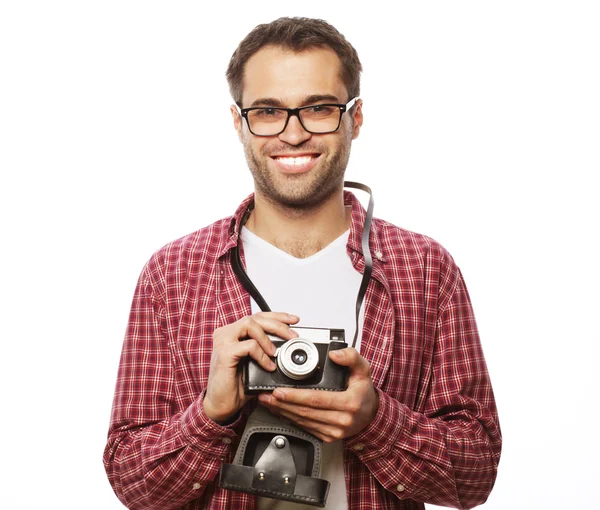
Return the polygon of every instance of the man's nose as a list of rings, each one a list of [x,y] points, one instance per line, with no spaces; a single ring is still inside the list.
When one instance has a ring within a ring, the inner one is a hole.
[[[279,139],[291,145],[299,145],[304,142],[311,138],[312,134],[305,130],[300,122],[299,118],[296,116],[290,116],[288,123],[284,131],[278,135]]]

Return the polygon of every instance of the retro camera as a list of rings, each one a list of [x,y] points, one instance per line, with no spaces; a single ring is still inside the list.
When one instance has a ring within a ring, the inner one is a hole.
[[[347,388],[348,372],[347,367],[338,365],[330,360],[328,353],[333,350],[346,348],[344,329],[332,329],[296,327],[292,329],[298,333],[299,337],[287,341],[275,336],[268,335],[277,349],[275,355],[271,359],[275,362],[277,369],[273,372],[265,371],[256,361],[249,357],[245,361],[242,368],[245,393],[250,394],[272,390],[278,387],[288,387],[337,391],[343,391]]]

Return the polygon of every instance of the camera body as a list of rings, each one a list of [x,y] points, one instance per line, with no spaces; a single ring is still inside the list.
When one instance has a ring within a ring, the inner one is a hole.
[[[277,367],[274,372],[265,371],[256,361],[248,356],[242,366],[242,374],[245,394],[252,394],[273,390],[279,387],[287,387],[336,391],[343,391],[347,388],[348,374],[348,368],[334,363],[329,357],[328,352],[348,347],[345,341],[345,334],[343,329],[332,329],[295,327],[291,328],[298,333],[299,337],[287,341],[272,335],[268,335],[278,350],[272,358]]]

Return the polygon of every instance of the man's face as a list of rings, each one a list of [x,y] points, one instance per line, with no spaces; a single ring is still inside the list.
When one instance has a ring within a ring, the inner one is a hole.
[[[344,113],[339,131],[327,134],[312,134],[303,129],[297,117],[291,117],[284,131],[278,135],[267,137],[254,136],[235,108],[231,108],[235,127],[243,144],[247,161],[254,178],[256,193],[275,205],[296,208],[312,208],[320,205],[342,189],[344,173],[348,162],[352,140],[358,136],[362,122],[362,104],[358,102],[350,113]],[[338,57],[331,49],[317,48],[297,53],[276,46],[269,46],[260,50],[249,59],[245,67],[242,107],[268,106],[293,108],[322,103],[335,103],[344,104],[351,100],[340,77],[340,62]]]

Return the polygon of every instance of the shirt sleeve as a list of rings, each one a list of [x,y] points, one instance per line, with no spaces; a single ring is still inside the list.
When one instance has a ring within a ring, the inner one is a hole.
[[[224,458],[228,455],[237,422],[227,426],[220,426],[207,417],[202,406],[202,394],[186,409],[179,412],[172,411],[181,407],[176,401],[175,388],[175,373],[164,324],[164,309],[160,294],[152,283],[147,265],[136,288],[120,361],[107,444],[104,453],[104,462],[109,480],[117,496],[128,508],[149,510],[179,508],[187,502],[199,498],[217,475]]]
[[[417,412],[378,389],[380,406],[374,421],[358,435],[348,439],[346,447],[353,451],[367,467],[383,487],[400,498],[456,508],[471,508],[485,502],[494,485],[501,448],[501,436],[495,402],[469,296],[461,274],[453,264],[449,275],[440,287],[440,304],[435,327],[434,349],[424,413]]]

